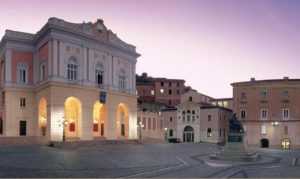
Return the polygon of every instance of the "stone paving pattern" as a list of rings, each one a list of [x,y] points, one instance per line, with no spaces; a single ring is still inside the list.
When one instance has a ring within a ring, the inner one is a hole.
[[[259,149],[259,153],[264,156],[276,158],[274,162],[262,165],[240,165],[232,167],[210,167],[198,158],[209,155],[218,151],[222,148],[213,144],[206,144],[202,143],[200,144],[96,144],[87,146],[81,145],[64,148],[53,148],[45,146],[29,145],[31,146],[0,146],[0,177],[111,177],[115,178],[122,177],[163,177],[167,178],[174,177],[184,178],[189,177],[225,177],[229,178],[233,177],[300,177],[300,160],[298,163],[298,157],[300,157],[300,150],[286,151],[271,149]]]

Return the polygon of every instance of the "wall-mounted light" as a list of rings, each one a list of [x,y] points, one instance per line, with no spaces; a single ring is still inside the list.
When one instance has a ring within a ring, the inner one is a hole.
[[[273,127],[274,126],[278,126],[280,124],[278,123],[280,122],[276,121],[271,123]]]

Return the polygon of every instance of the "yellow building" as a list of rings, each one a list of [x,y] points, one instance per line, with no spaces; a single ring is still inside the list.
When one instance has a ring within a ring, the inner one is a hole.
[[[0,78],[1,82],[0,127],[0,134],[1,138],[14,137],[26,137],[32,139],[51,141],[62,141],[64,137],[68,140],[80,140],[107,139],[111,140],[122,139],[137,139],[137,103],[135,77],[136,60],[140,56],[136,51],[135,47],[121,40],[98,19],[96,22],[80,23],[72,23],[56,18],[50,18],[40,31],[35,34],[31,34],[7,30],[0,44]]]

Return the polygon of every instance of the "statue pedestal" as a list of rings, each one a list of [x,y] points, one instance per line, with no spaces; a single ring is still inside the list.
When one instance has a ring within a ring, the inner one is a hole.
[[[210,157],[212,159],[219,160],[238,161],[254,161],[257,159],[257,155],[255,153],[251,153],[247,151],[243,142],[243,134],[241,133],[230,133],[228,136],[228,141],[225,146],[223,150],[219,153],[215,155]]]

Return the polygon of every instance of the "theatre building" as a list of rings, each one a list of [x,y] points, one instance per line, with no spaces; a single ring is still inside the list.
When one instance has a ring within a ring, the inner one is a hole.
[[[286,77],[282,79],[260,80],[255,80],[253,77],[250,81],[233,83],[233,88],[234,110],[238,118],[242,123],[246,132],[245,142],[249,145],[264,147],[271,147],[292,148],[299,147],[300,141],[299,137],[300,133],[300,79],[290,79]]]
[[[0,123],[0,137],[5,138],[34,138],[49,141],[62,141],[64,136],[67,140],[83,140],[104,139],[117,140],[137,138],[137,105],[135,71],[137,59],[140,55],[136,51],[135,46],[128,44],[117,37],[117,35],[107,28],[99,18],[96,22],[71,23],[57,18],[50,18],[46,24],[35,34],[6,30],[5,34],[0,43],[0,82],[1,86]]]

